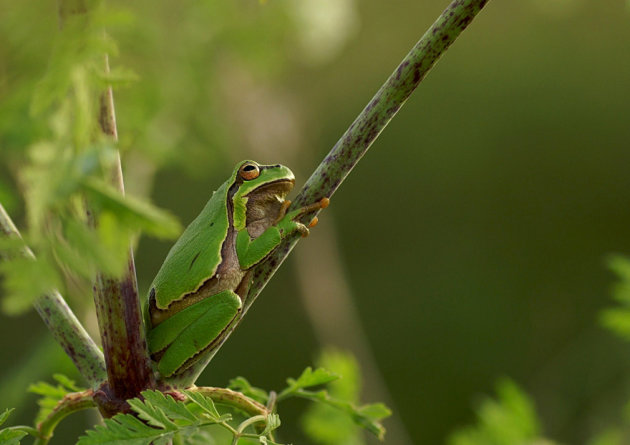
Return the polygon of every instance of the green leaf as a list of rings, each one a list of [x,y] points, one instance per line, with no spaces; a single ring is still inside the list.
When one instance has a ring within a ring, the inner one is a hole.
[[[266,420],[266,424],[264,429],[260,434],[261,437],[266,436],[270,433],[281,426],[281,421],[279,415],[275,414],[269,414]]]
[[[0,445],[19,445],[22,438],[24,438],[27,434],[26,432],[18,430],[13,430],[5,429],[0,431]]]
[[[381,404],[358,406],[350,402],[331,397],[327,391],[323,390],[315,392],[303,390],[298,390],[292,395],[302,398],[328,405],[344,412],[349,415],[356,424],[366,429],[382,440],[386,431],[380,421],[383,418],[391,415],[391,410]]]
[[[0,237],[0,257],[4,260],[10,260],[14,258],[23,256],[24,249],[26,248],[26,244],[21,237],[13,236],[8,237]]]
[[[198,421],[197,416],[189,409],[187,405],[179,401],[177,401],[170,395],[166,395],[158,391],[145,391],[141,393],[145,400],[145,403],[160,407],[171,419],[180,420],[185,420],[192,423]]]
[[[375,420],[379,420],[391,416],[392,412],[387,406],[382,403],[374,403],[360,406],[356,411],[363,417]]]
[[[82,276],[91,278],[98,269],[111,276],[119,276],[127,265],[127,242],[118,244],[118,242],[111,243],[108,235],[104,235],[110,228],[107,220],[103,222],[104,228],[99,227],[99,231],[95,231],[89,228],[84,224],[70,218],[65,224],[65,238],[56,238],[51,241],[57,259],[69,270]],[[119,230],[118,235],[126,241],[123,231]]]
[[[172,437],[174,433],[173,431],[166,431],[148,426],[140,420],[133,416],[128,414],[117,414],[113,418],[104,420],[104,425],[98,425],[92,430],[86,431],[86,435],[80,437],[76,445],[114,445],[118,444],[125,445],[132,445],[167,444]]]
[[[168,418],[162,409],[145,400],[144,402],[137,399],[134,399],[127,401],[133,410],[137,413],[139,418],[146,421],[149,425],[169,431],[176,431],[177,427],[175,423]]]
[[[209,398],[204,396],[200,393],[188,391],[182,391],[183,394],[192,402],[202,410],[204,416],[216,422],[222,421],[222,417],[217,411],[213,401]]]
[[[509,445],[532,442],[543,439],[539,437],[540,433],[540,425],[533,404],[527,395],[512,381],[504,379],[497,384],[498,400],[485,399],[477,410],[478,421],[476,425],[461,429],[449,437],[448,445]]]
[[[613,254],[615,255],[610,255],[607,259],[607,264],[610,269],[621,279],[626,281],[630,281],[630,259],[625,256],[617,254]]]
[[[361,445],[365,443],[360,433],[360,428],[350,415],[340,415],[339,408],[321,403],[311,404],[302,419],[302,425],[305,432],[315,443],[326,445]],[[328,349],[323,351],[317,360],[317,365],[328,369],[343,377],[328,384],[327,389],[331,396],[350,403],[358,403],[361,386],[361,378],[358,365],[354,357],[350,354],[332,349]]]
[[[385,418],[391,416],[392,412],[388,407],[381,403],[376,403],[374,404],[364,405],[357,408],[351,405],[346,409],[351,415],[355,422],[375,435],[382,440],[384,439],[385,429],[379,421]]]
[[[8,418],[10,415],[14,410],[14,408],[10,408],[12,409],[5,409],[0,415],[0,426],[5,423]]]
[[[94,178],[88,178],[83,181],[84,189],[96,206],[102,210],[110,212],[127,226],[133,229],[141,229],[153,235],[163,238],[172,238],[178,235],[181,231],[181,226],[175,217],[174,217],[167,212],[159,209],[152,205],[129,196],[123,196],[119,192],[109,185],[102,181]]]
[[[0,432],[0,445],[16,445],[20,444],[20,440],[28,434],[23,431],[15,429],[2,429]],[[5,423],[10,415],[14,410],[13,408],[9,409],[5,409],[0,415],[0,426]]]
[[[105,420],[105,425],[96,427],[81,437],[78,443],[82,445],[111,444],[123,444],[140,445],[152,443],[157,444],[166,444],[177,434],[186,437],[193,437],[199,429],[211,425],[218,425],[228,428],[226,423],[232,416],[219,414],[212,400],[198,393],[183,391],[190,402],[179,401],[158,391],[142,391],[143,400],[137,398],[128,401],[132,410],[137,414],[138,418],[128,414],[118,414],[111,419]]]
[[[30,309],[35,299],[52,291],[60,285],[61,279],[52,264],[42,258],[35,259],[29,258],[16,258],[9,261],[4,261],[0,263],[0,271],[4,276],[4,282],[5,296],[2,302],[2,310],[9,315],[16,315],[24,312]]]
[[[239,376],[229,381],[228,389],[229,388],[240,392],[246,396],[251,398],[263,404],[266,404],[269,398],[269,394],[265,390],[252,386],[247,379]]]
[[[599,315],[599,318],[602,325],[614,332],[618,335],[626,340],[630,340],[630,309],[616,308],[602,310]]]
[[[319,368],[313,371],[311,367],[307,367],[297,379],[289,378],[287,380],[288,387],[282,391],[278,397],[278,401],[297,391],[303,389],[328,383],[338,379],[338,375],[323,368]]]
[[[612,291],[612,297],[620,303],[618,306],[601,311],[599,315],[599,319],[602,325],[614,332],[625,340],[630,340],[630,259],[620,255],[613,255],[608,258],[607,262],[610,269],[617,275],[619,279],[614,285]]]
[[[376,404],[357,406],[355,402],[358,392],[359,379],[358,368],[351,356],[334,351],[328,351],[322,355],[322,361],[350,371],[351,384],[346,387],[338,385],[339,393],[347,399],[332,396],[328,390],[312,391],[304,389],[324,384],[327,384],[329,388],[334,390],[336,385],[341,382],[339,375],[323,368],[319,368],[314,371],[307,367],[298,379],[287,379],[289,386],[278,395],[278,401],[291,397],[300,397],[346,413],[355,424],[366,429],[381,439],[385,436],[385,429],[379,420],[392,414],[384,404]],[[324,424],[326,420],[336,418],[331,412],[322,408],[316,408],[322,410],[314,413],[315,418],[320,415],[319,419],[312,418],[309,425],[309,432],[314,434],[315,439],[322,443],[338,444],[342,443],[353,444],[359,443],[355,433],[348,424],[336,423],[330,428]],[[334,429],[338,427],[342,427],[343,432]]]
[[[54,386],[46,382],[38,382],[29,386],[28,391],[43,396],[37,402],[40,408],[40,409],[36,417],[36,423],[43,421],[66,395],[72,392],[77,392],[85,390],[77,386],[74,381],[61,374],[54,374],[53,377],[59,384]]]
[[[273,441],[264,436],[260,436],[257,443],[263,444],[266,445],[283,445],[283,444],[276,442]],[[241,442],[243,441],[239,441],[239,445],[241,445]],[[254,443],[252,442],[246,442],[249,443]],[[242,444],[245,445],[247,444]]]
[[[55,380],[62,386],[73,392],[77,392],[85,390],[86,389],[78,386],[77,386],[75,381],[62,374],[58,373],[54,374],[53,375],[53,379]]]

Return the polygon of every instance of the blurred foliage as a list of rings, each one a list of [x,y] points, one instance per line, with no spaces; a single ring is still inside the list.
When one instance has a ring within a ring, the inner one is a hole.
[[[630,443],[630,405],[626,407],[624,418],[624,422],[618,426],[609,426],[602,432],[595,436],[592,440],[588,442],[588,445],[624,445]]]
[[[0,443],[4,445],[18,445],[23,437],[27,435],[27,433],[23,431],[7,429],[7,428],[0,430]],[[0,427],[4,424],[13,410],[14,409],[5,409],[0,415]]]
[[[448,441],[448,445],[552,445],[552,442],[541,437],[539,421],[533,404],[529,397],[513,382],[509,380],[501,380],[497,385],[497,400],[486,398],[476,410],[478,419],[477,425],[461,429],[452,435]]]
[[[88,0],[89,14],[70,14],[60,17],[53,4],[36,12],[26,4],[2,6],[8,12],[0,17],[0,36],[5,39],[5,64],[0,72],[0,154],[24,196],[27,227],[20,231],[36,253],[37,261],[13,261],[2,266],[7,294],[3,308],[13,314],[27,309],[31,300],[50,288],[59,288],[63,294],[84,301],[90,278],[98,268],[115,275],[123,270],[126,254],[125,240],[140,230],[159,237],[173,238],[180,228],[170,215],[130,197],[121,200],[103,179],[115,163],[117,154],[111,142],[99,132],[95,118],[99,110],[99,96],[107,83],[122,93],[116,99],[121,139],[117,147],[122,150],[124,168],[135,173],[126,177],[130,189],[145,193],[159,165],[179,166],[196,175],[207,174],[234,144],[226,131],[233,123],[225,104],[241,93],[232,80],[253,66],[263,78],[280,77],[284,66],[283,54],[288,51],[321,51],[317,57],[323,61],[337,50],[352,32],[356,19],[352,0],[339,1],[331,10],[332,16],[304,14],[304,7],[315,12],[319,7],[316,2],[286,3],[263,7],[254,1],[222,2],[187,2],[175,17],[167,3],[139,2],[133,12],[124,2]],[[99,213],[99,227],[95,233],[85,229],[82,195],[88,197]],[[8,183],[0,180],[0,198],[11,210],[18,201]],[[293,29],[309,29],[309,37],[294,43],[288,36]],[[173,19],[180,32],[175,36],[161,30]],[[112,60],[112,70],[105,72],[103,55],[107,53]],[[119,48],[112,35],[124,42],[124,54],[119,57]],[[25,32],[24,23],[32,24],[34,32]],[[35,275],[41,277],[35,284],[26,278]],[[254,23],[259,32],[250,32]],[[135,11],[143,11],[141,20]],[[55,24],[63,23],[60,32]]]
[[[617,301],[619,305],[615,307],[602,310],[599,314],[600,322],[607,328],[626,341],[630,340],[630,259],[626,256],[616,254],[609,256],[607,263],[609,267],[617,277],[617,282],[614,283],[611,291],[613,299]],[[624,412],[621,425],[609,427],[595,437],[588,445],[622,445],[630,442],[630,402],[627,402]]]
[[[339,416],[338,411],[328,405],[316,404],[309,407],[302,420],[303,427],[309,437],[313,439],[316,443],[328,445],[360,445],[365,443],[360,434],[358,427],[353,423],[351,418],[344,416]],[[354,403],[358,402],[361,389],[361,377],[357,362],[351,355],[342,353],[335,350],[329,349],[323,351],[316,362],[316,364],[337,374],[342,377],[329,383],[328,390],[331,396]]]
[[[130,197],[123,197],[105,180],[116,166],[118,156],[112,141],[101,132],[98,121],[101,96],[107,83],[118,83],[131,77],[122,70],[106,71],[104,54],[117,52],[116,46],[103,29],[119,22],[120,16],[106,9],[101,1],[89,1],[87,13],[60,14],[63,25],[60,31],[51,35],[52,45],[46,73],[37,82],[18,82],[16,91],[9,93],[1,114],[16,116],[15,107],[29,110],[29,123],[34,127],[25,130],[33,138],[26,142],[22,133],[19,138],[11,127],[1,127],[0,140],[14,152],[7,152],[9,162],[24,193],[27,227],[22,233],[26,243],[36,252],[36,259],[21,258],[18,248],[8,254],[12,259],[3,263],[0,268],[4,276],[5,296],[3,307],[7,313],[18,313],[29,308],[32,300],[56,288],[68,295],[71,289],[81,289],[80,296],[85,299],[97,269],[116,277],[125,271],[129,240],[139,230],[161,237],[174,237],[181,231],[178,222],[167,213]],[[20,88],[26,83],[33,86],[32,97],[17,105],[23,98]],[[89,228],[86,216],[88,208],[98,223],[95,231]]]
[[[609,267],[616,275],[618,279],[612,290],[612,296],[619,304],[619,306],[604,310],[600,314],[600,318],[603,325],[614,332],[618,335],[626,340],[630,340],[630,259],[623,256],[617,255],[609,258],[608,263]]]
[[[38,402],[40,409],[35,420],[35,424],[42,422],[53,410],[62,399],[67,395],[71,393],[85,390],[85,388],[79,388],[74,381],[61,374],[54,374],[53,378],[58,384],[54,386],[46,382],[41,382],[29,385],[28,391],[40,395],[41,397]]]
[[[330,438],[336,437],[341,440],[356,441],[351,443],[357,443],[357,427],[363,428],[382,439],[386,433],[381,420],[391,415],[391,411],[382,403],[360,405],[357,390],[360,386],[360,379],[354,358],[350,354],[330,351],[325,351],[317,362],[323,366],[314,370],[308,366],[297,379],[291,378],[287,379],[287,387],[274,396],[278,403],[291,398],[301,398],[316,402],[313,406],[322,408],[313,408],[305,415],[305,426],[310,437],[320,443],[329,443]],[[272,399],[270,393],[251,385],[243,376],[230,380],[230,387],[264,404],[268,404]],[[312,390],[323,385],[324,389]],[[347,442],[334,442],[340,444]]]

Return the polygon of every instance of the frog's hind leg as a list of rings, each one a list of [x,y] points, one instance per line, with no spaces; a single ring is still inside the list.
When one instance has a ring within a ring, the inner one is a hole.
[[[241,310],[242,305],[241,300],[237,294],[230,290],[226,290],[203,300],[184,309],[163,322],[150,331],[148,339],[150,351],[153,356],[159,357],[158,368],[163,377],[168,377],[182,371],[194,363],[205,350],[228,329]]]

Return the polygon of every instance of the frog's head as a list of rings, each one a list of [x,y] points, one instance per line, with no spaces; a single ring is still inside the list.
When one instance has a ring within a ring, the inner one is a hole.
[[[253,161],[244,161],[239,163],[233,173],[234,183],[238,188],[234,193],[232,198],[234,206],[233,220],[236,230],[241,230],[246,227],[251,237],[257,237],[268,227],[276,223],[285,209],[283,205],[286,196],[293,188],[295,181],[294,176],[290,169],[280,164],[272,165],[261,165]]]

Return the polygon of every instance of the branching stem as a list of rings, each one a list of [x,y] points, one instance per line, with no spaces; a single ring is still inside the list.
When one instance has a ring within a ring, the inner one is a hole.
[[[55,290],[34,300],[35,308],[57,341],[72,360],[82,376],[92,388],[96,388],[106,380],[105,364],[102,352],[81,324],[58,291]],[[0,203],[0,232],[3,236],[12,237],[21,237],[19,232],[2,205]],[[23,255],[30,258],[35,258],[31,250],[26,246],[22,251]]]

